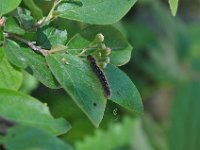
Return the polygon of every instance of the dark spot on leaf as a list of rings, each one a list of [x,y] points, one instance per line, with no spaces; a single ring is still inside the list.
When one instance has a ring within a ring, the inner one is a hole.
[[[120,93],[121,92],[117,91],[117,95],[120,95]]]
[[[96,108],[97,104],[98,103],[93,103],[93,107],[94,105]]]

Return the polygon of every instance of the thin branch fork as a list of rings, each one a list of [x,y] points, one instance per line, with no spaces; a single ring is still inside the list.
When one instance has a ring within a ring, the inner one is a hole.
[[[49,51],[40,47],[41,46],[37,46],[36,47],[35,42],[32,42],[25,39],[17,35],[9,33],[4,33],[4,35],[5,37],[17,40],[25,44],[31,48],[31,49],[40,53],[44,56],[47,56],[49,53]]]

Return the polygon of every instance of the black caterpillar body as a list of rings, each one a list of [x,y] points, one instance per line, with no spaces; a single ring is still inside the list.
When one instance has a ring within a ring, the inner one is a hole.
[[[109,85],[105,76],[103,72],[96,63],[96,62],[95,58],[90,55],[89,56],[88,54],[87,59],[90,63],[92,69],[95,73],[100,81],[103,89],[104,91],[104,95],[108,98],[112,97],[111,96],[111,91]]]

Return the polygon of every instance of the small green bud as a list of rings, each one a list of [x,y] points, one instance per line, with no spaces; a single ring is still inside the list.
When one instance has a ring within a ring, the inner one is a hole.
[[[104,37],[103,34],[100,33],[96,35],[96,38],[95,38],[98,43],[102,43],[104,41]]]

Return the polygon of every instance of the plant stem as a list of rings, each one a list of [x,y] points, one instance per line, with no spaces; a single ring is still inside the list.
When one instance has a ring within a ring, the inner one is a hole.
[[[60,52],[66,51],[67,53],[67,46],[66,48],[60,49],[51,50],[47,51],[49,52],[49,54]]]
[[[37,26],[41,26],[40,27],[47,23],[48,22],[53,18],[53,13],[58,4],[63,0],[55,0],[53,5],[49,13],[48,13],[47,17],[44,18],[40,24],[39,22]]]
[[[5,37],[17,40],[29,46],[32,50],[37,51],[43,55],[43,56],[47,56],[49,53],[49,51],[40,47],[35,45],[35,43],[27,40],[17,35],[9,33],[4,33],[4,35]]]

